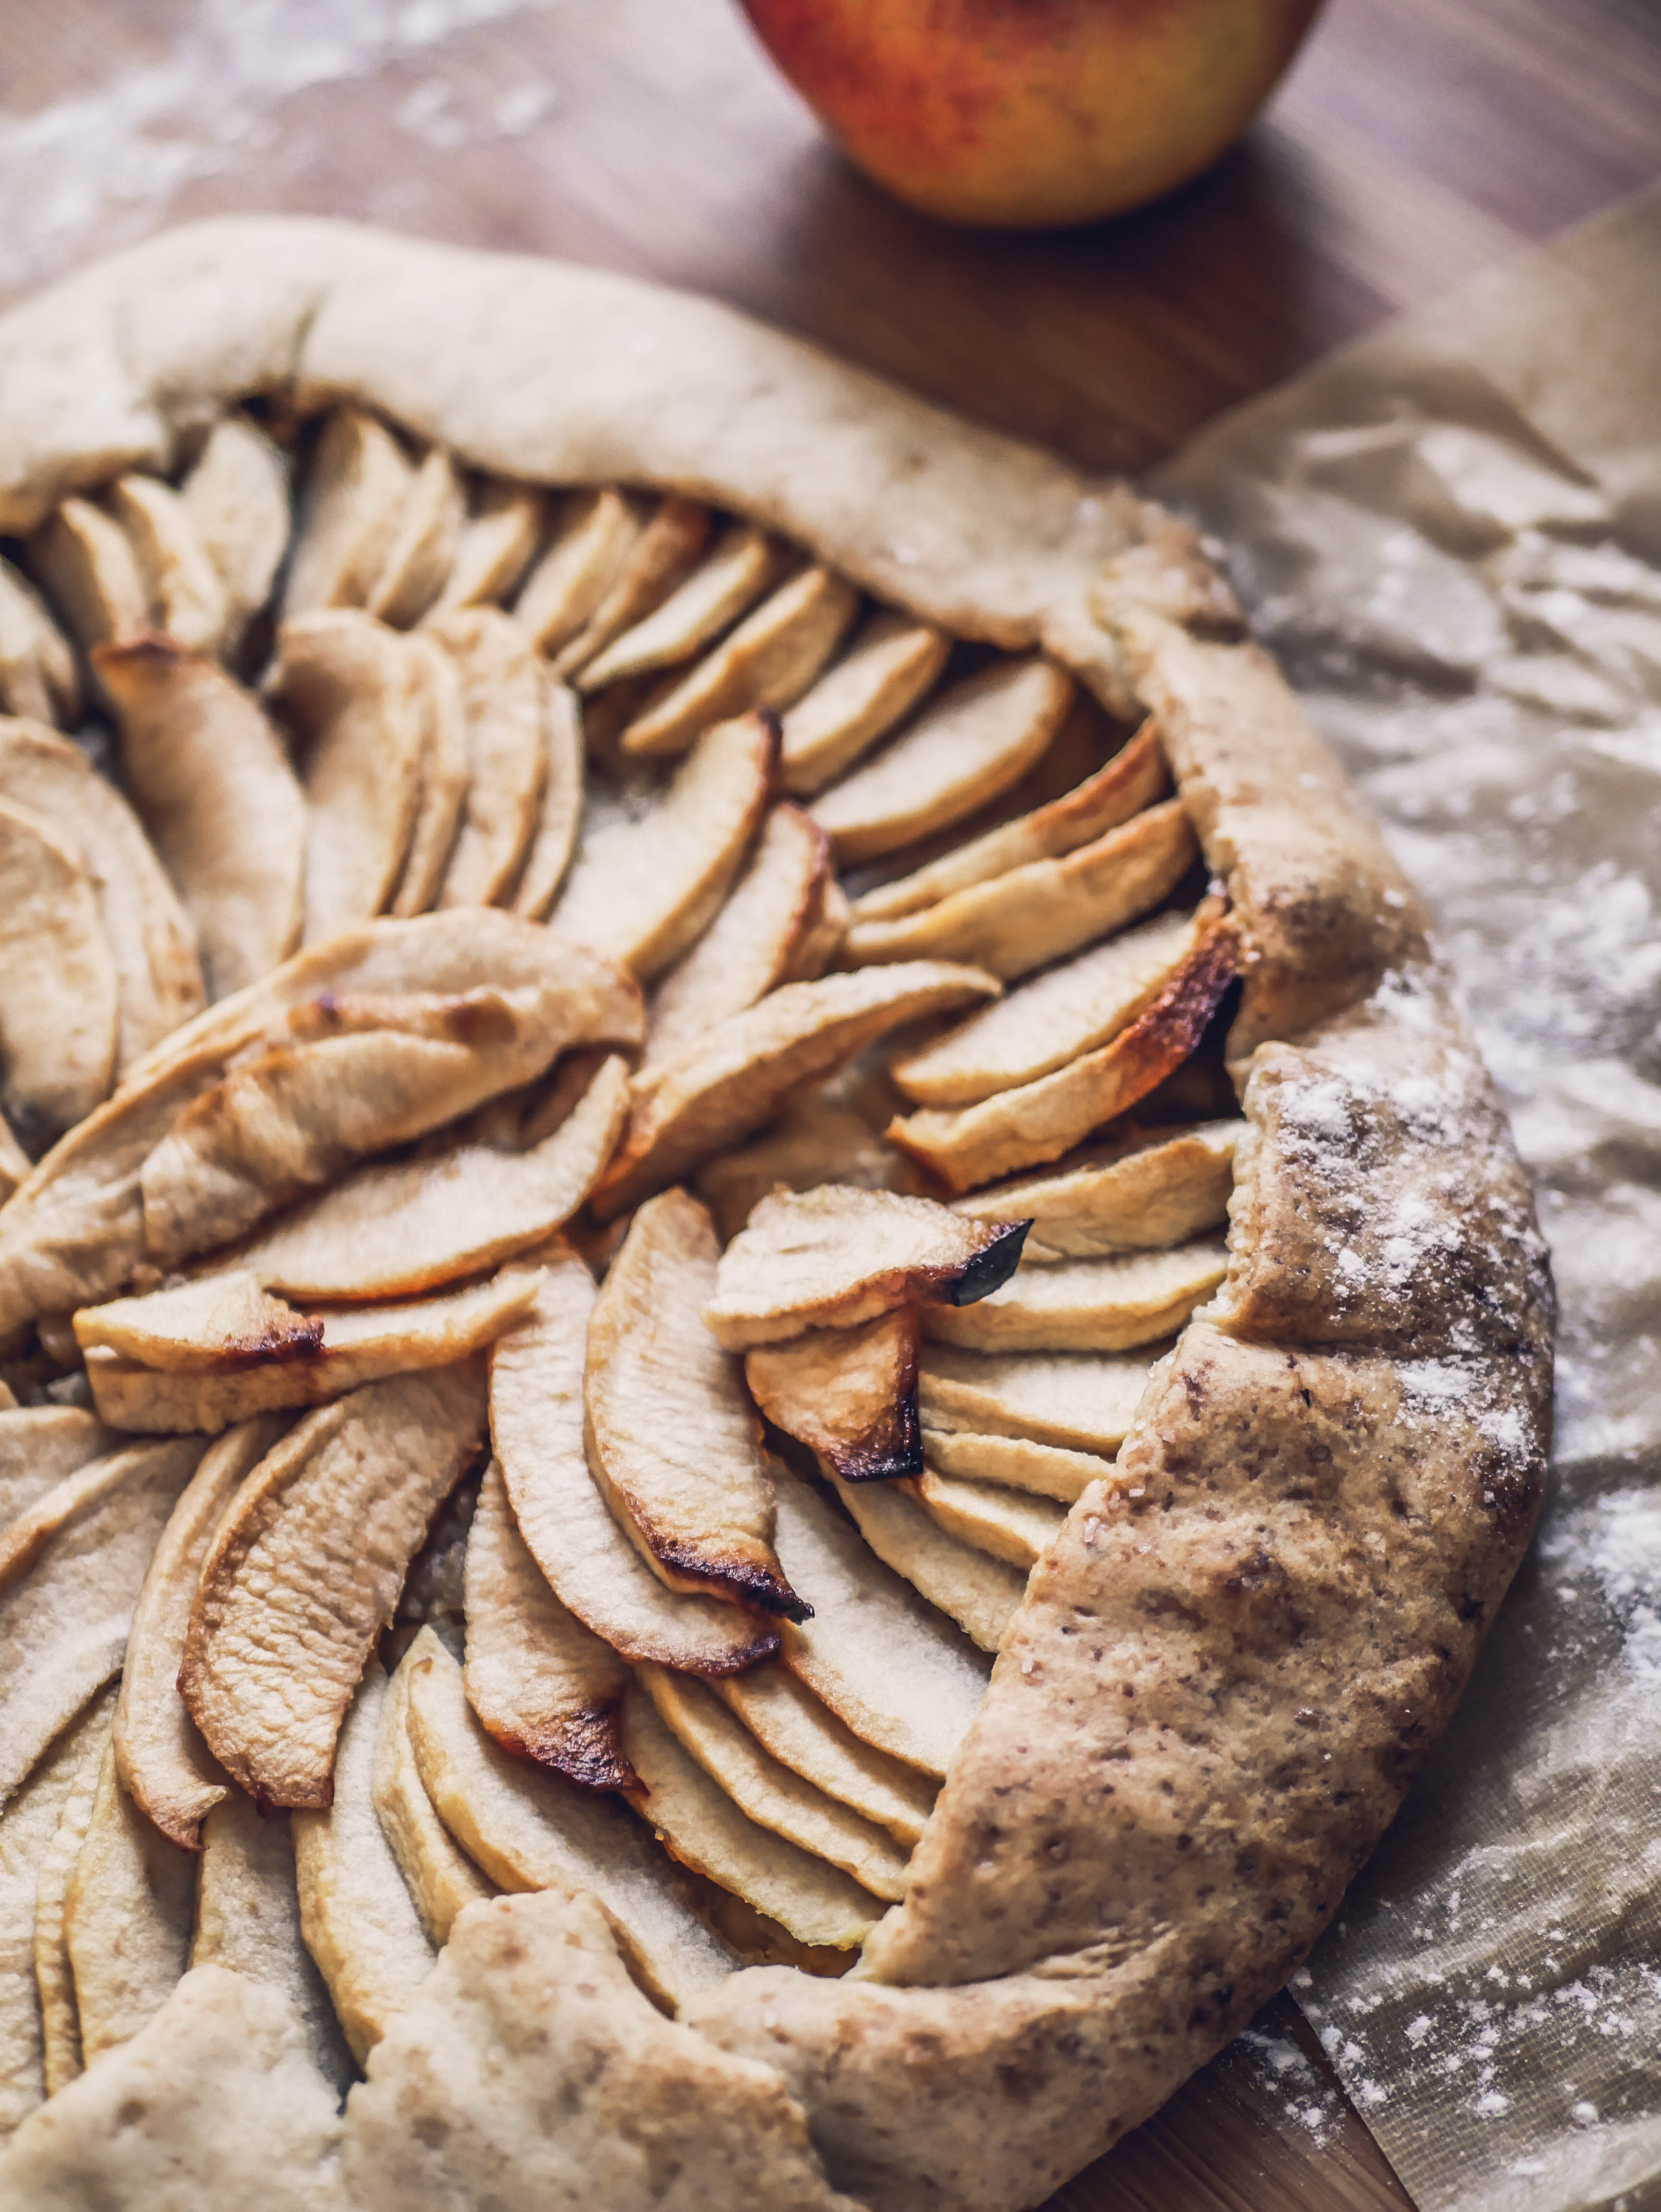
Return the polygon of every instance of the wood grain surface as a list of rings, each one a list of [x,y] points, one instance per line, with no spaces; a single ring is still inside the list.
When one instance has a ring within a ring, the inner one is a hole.
[[[951,231],[897,209],[846,169],[756,47],[729,0],[7,0],[0,11],[0,297],[180,216],[255,207],[346,214],[470,243],[563,254],[714,292],[998,425],[1042,439],[1091,466],[1138,471],[1219,410],[1281,380],[1324,351],[1649,181],[1661,158],[1661,8],[1655,0],[1331,0],[1302,59],[1249,138],[1210,175],[1143,214],[1068,234],[1012,238]],[[1396,2212],[1409,2204],[1293,2006],[1282,1997],[1154,2119],[1053,2200],[1055,2212]]]

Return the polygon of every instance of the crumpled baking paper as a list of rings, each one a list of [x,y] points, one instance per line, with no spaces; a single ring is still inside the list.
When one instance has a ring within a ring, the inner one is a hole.
[[[1542,1525],[1451,1730],[1293,1990],[1361,2112],[1422,2212],[1634,2212],[1661,2203],[1661,188],[1339,356],[1208,429],[1153,484],[1210,531],[1255,620],[1427,896],[1536,1183],[1561,1303],[1554,1479]]]

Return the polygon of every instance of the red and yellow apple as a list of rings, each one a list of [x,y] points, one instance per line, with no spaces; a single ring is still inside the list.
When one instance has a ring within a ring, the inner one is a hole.
[[[950,220],[1013,228],[1073,223],[1119,212],[1156,198],[1210,165],[1242,131],[1290,62],[1320,0],[741,0],[774,60],[855,164],[911,206]]]

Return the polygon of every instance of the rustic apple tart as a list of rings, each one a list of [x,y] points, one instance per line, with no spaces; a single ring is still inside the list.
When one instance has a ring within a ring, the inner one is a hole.
[[[79,276],[0,322],[0,2196],[9,2206],[271,2207],[1029,2208],[1147,2114],[1280,1986],[1322,1929],[1448,1716],[1533,1527],[1549,1419],[1550,1297],[1542,1245],[1500,1108],[1433,960],[1422,911],[1193,538],[1162,512],[707,303],[593,271],[468,253],[315,222],[185,228]]]

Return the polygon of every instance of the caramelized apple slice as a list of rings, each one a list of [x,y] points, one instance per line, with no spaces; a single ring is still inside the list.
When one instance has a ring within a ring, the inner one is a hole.
[[[1066,1518],[1065,1508],[1035,1494],[982,1480],[961,1478],[927,1466],[920,1477],[909,1479],[905,1486],[940,1528],[995,1559],[1028,1571],[1041,1557]]]
[[[1177,1249],[1111,1259],[1073,1261],[1022,1271],[975,1309],[928,1309],[923,1315],[924,1333],[941,1341],[981,1351],[1121,1351],[1156,1341],[1176,1332],[1222,1280],[1226,1272],[1227,1251],[1221,1243],[1199,1243]]]
[[[886,1480],[920,1472],[922,1463],[917,1413],[918,1319],[915,1310],[901,1309],[858,1327],[810,1329],[788,1342],[756,1347],[746,1355],[745,1378],[751,1395],[770,1422],[830,1462],[846,1480]]]
[[[919,1406],[924,1426],[1025,1439],[1083,1452],[1116,1453],[1130,1426],[1153,1366],[1147,1358],[1112,1358],[1080,1354],[1036,1355],[976,1352],[931,1343],[922,1347],[919,1365]]]
[[[1034,1225],[1023,1254],[1029,1263],[1171,1246],[1225,1224],[1236,1146],[1245,1126],[1240,1120],[1221,1120],[1171,1133],[1152,1130],[1115,1146],[1077,1154],[1050,1173],[995,1185],[955,1201],[957,1209],[981,1220],[1030,1213]]]
[[[449,1655],[430,1626],[421,1627],[390,1681],[382,1704],[374,1752],[372,1790],[375,1812],[431,1943],[439,1948],[447,1942],[456,1916],[470,1904],[498,1893],[494,1885],[458,1844],[443,1825],[423,1782],[409,1728],[409,1693],[414,1674],[424,1660],[435,1656],[447,1662]]]
[[[973,1483],[1000,1486],[1071,1504],[1092,1481],[1113,1477],[1114,1462],[1104,1456],[1025,1437],[925,1426],[922,1432],[922,1449],[929,1468],[940,1476],[965,1478]]]

